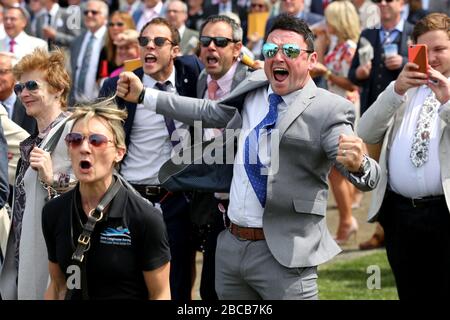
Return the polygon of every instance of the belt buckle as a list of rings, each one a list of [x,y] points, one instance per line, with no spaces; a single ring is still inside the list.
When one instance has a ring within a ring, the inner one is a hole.
[[[149,196],[155,196],[159,195],[160,187],[154,186],[145,186],[145,194]]]
[[[417,199],[411,198],[412,205],[415,209],[416,208],[421,204],[418,202],[415,201],[422,200],[421,198],[415,198]]]

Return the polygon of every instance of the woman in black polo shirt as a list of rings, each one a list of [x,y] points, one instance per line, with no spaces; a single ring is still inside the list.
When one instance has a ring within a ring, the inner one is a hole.
[[[127,112],[120,110],[110,99],[93,105],[77,107],[72,117],[74,125],[70,133],[65,137],[74,173],[79,182],[74,189],[47,203],[43,210],[43,231],[47,247],[51,281],[46,293],[46,299],[170,299],[169,273],[170,265],[170,255],[167,234],[161,213],[148,202],[126,187],[120,176],[113,174],[115,166],[122,160],[125,153],[125,136],[122,125]],[[102,210],[102,204],[106,209]]]

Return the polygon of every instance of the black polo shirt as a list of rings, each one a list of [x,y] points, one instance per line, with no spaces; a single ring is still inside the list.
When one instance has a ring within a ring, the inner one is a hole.
[[[122,186],[110,204],[107,218],[97,223],[91,237],[91,246],[85,255],[89,299],[148,299],[148,292],[143,275],[143,271],[155,270],[171,260],[167,233],[163,219],[162,214],[144,199]],[[82,224],[86,223],[87,217],[82,208],[78,186],[72,190],[48,202],[43,208],[42,221],[43,231],[47,247],[49,261],[58,263],[66,278],[72,275],[73,271],[68,272],[68,267],[75,264],[71,259],[79,235],[82,229]]]

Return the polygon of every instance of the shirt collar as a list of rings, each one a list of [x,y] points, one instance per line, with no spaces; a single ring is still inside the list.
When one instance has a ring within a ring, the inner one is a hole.
[[[239,62],[237,60],[231,67],[221,78],[217,80],[218,85],[222,93],[223,92],[227,92],[227,93],[231,91],[232,82]],[[208,73],[207,80],[207,84],[208,84],[213,80],[212,78]]]
[[[186,27],[184,23],[178,30],[180,36],[180,40],[181,39],[186,29]]]
[[[11,38],[8,36],[7,35],[8,43],[10,42],[10,40],[14,39],[15,43],[17,44],[23,40],[26,39],[26,33],[23,31],[19,33],[15,38]]]
[[[143,83],[146,87],[153,88],[158,81],[155,80],[155,79],[150,76],[146,74],[144,74],[143,79]],[[172,72],[168,78],[163,82],[165,82],[169,81],[172,87],[172,88],[176,90],[175,74],[176,71],[174,67],[172,71]]]
[[[92,35],[97,39],[101,39],[104,35],[106,33],[107,29],[106,25],[104,25],[98,29],[95,33],[93,33],[90,31],[88,31],[89,37],[88,37],[89,39],[90,35]]]
[[[404,26],[404,22],[406,22],[402,19],[400,19],[399,23],[391,30],[387,30],[382,26],[381,25],[381,30],[384,31],[389,31],[396,30],[400,32],[403,32]]]
[[[11,95],[6,99],[2,102],[5,105],[11,110],[13,108],[17,98],[16,93],[15,95],[14,90]]]

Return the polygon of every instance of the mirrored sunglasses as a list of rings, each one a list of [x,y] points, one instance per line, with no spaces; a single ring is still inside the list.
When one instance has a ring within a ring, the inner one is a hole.
[[[213,42],[215,46],[223,48],[226,47],[229,43],[230,42],[236,43],[237,41],[224,37],[217,37],[201,36],[199,40],[201,44],[204,47],[208,47],[212,41]]]
[[[88,139],[89,144],[95,147],[100,147],[105,145],[109,142],[113,143],[113,141],[108,139],[109,138],[101,134],[92,134],[88,136],[85,136],[80,133],[72,132],[68,134],[67,134],[65,138],[66,144],[70,147],[74,148],[79,147],[86,138]]]
[[[146,46],[152,41],[154,42],[155,46],[160,47],[164,46],[165,43],[168,42],[171,44],[173,44],[173,43],[170,39],[163,37],[156,37],[152,39],[153,38],[143,36],[139,36],[138,39],[139,44],[141,47],[145,47]]]
[[[297,44],[285,44],[281,47],[284,55],[290,59],[294,59],[298,57],[301,51],[304,51],[308,53],[312,53],[314,51],[300,48]],[[266,59],[269,58],[273,58],[277,53],[279,49],[279,46],[273,43],[265,43],[263,46],[262,51],[263,55]]]
[[[17,96],[21,94],[24,88],[25,88],[30,91],[33,91],[39,89],[39,87],[38,83],[34,80],[30,80],[23,83],[17,83],[14,87],[14,91]]]

